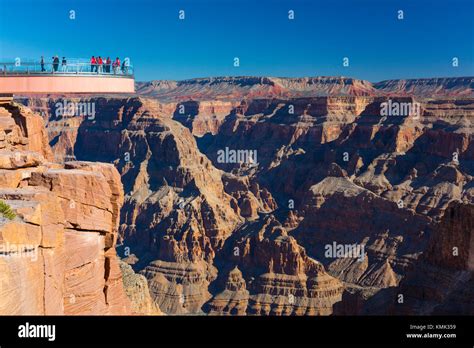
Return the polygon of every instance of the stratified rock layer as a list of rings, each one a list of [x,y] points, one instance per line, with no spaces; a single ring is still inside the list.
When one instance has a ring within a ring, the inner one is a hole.
[[[8,205],[16,216],[0,217],[0,314],[49,314],[81,315],[86,314],[130,314],[129,302],[123,291],[122,277],[114,247],[118,230],[120,209],[123,203],[123,191],[118,173],[111,164],[71,162],[64,166],[46,161],[52,154],[47,144],[41,118],[14,103],[0,104],[0,134],[4,134],[0,159],[0,199]]]
[[[133,314],[144,315],[161,315],[163,314],[160,309],[150,295],[147,279],[142,275],[135,273],[130,265],[120,260],[119,264],[121,269],[123,281],[124,290],[131,303],[131,311]]]

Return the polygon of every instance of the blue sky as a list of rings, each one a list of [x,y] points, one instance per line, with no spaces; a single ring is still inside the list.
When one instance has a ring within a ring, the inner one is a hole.
[[[0,0],[0,61],[19,57],[23,59],[37,59],[42,55],[49,57],[55,54],[68,57],[88,57],[92,55],[129,57],[134,66],[137,80],[168,79],[181,79],[197,77],[239,75],[274,76],[303,76],[340,75],[376,81],[395,78],[474,76],[474,0],[211,0]],[[342,67],[342,57],[349,57],[350,67]],[[459,67],[453,68],[451,62],[453,57],[459,57]],[[240,57],[240,68],[233,67],[233,57]],[[185,9],[186,20],[178,20],[178,12]],[[295,10],[295,20],[288,20],[289,9]],[[404,11],[404,20],[397,20],[397,13],[400,9]],[[69,10],[76,11],[76,20],[69,19]]]

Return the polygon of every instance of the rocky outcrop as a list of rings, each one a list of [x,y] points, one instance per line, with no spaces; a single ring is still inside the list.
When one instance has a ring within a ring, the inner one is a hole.
[[[227,278],[224,290],[214,296],[208,305],[208,312],[212,315],[245,315],[247,310],[249,299],[249,291],[246,290],[246,283],[242,276],[242,272],[236,267],[230,271]]]
[[[404,314],[429,315],[433,314],[444,315],[474,315],[474,305],[472,301],[474,294],[474,209],[473,205],[453,202],[446,211],[441,221],[436,227],[427,250],[401,283],[396,295],[403,296],[401,302],[391,297],[391,311],[397,314]]]
[[[277,208],[277,204],[269,191],[265,187],[261,187],[259,183],[252,177],[246,176],[237,176],[229,173],[225,173],[222,178],[224,184],[224,188],[227,193],[236,199],[240,215],[245,218],[250,219],[256,219],[259,217],[259,213],[268,213],[273,211]]]
[[[130,265],[120,260],[119,264],[122,274],[123,284],[125,293],[130,301],[131,303],[131,313],[139,315],[161,315],[163,314],[158,306],[151,297],[148,285],[147,279],[142,275],[135,273]]]
[[[209,283],[216,277],[216,269],[208,263],[201,261],[187,262],[183,261],[179,262],[168,262],[160,260],[156,260],[149,263],[141,273],[146,277],[153,299],[165,313],[178,314],[197,314],[202,313],[202,305],[212,297],[208,290]]]
[[[22,105],[15,103],[6,102],[1,103],[0,114],[0,149],[29,151],[38,153],[48,160],[52,159],[52,153],[48,144],[49,140],[46,131],[44,127],[42,118],[36,115]]]
[[[213,134],[217,134],[226,117],[240,104],[239,102],[222,100],[215,100],[195,101],[186,101],[173,103],[172,105],[175,105],[175,110],[173,114],[173,118],[191,130],[194,135],[198,136],[202,136],[208,133]]]
[[[45,140],[45,133],[40,117],[15,104],[0,104],[0,111],[3,122],[1,132],[6,135],[0,163],[0,199],[10,207],[14,216],[0,218],[0,245],[2,249],[0,255],[0,314],[27,314],[65,314],[69,315],[98,314],[126,314],[130,312],[129,303],[123,291],[122,277],[114,247],[118,230],[120,208],[123,202],[123,191],[117,171],[111,164],[72,162],[65,166],[49,162],[45,157],[51,157],[51,152]]]
[[[227,265],[220,269],[225,275],[228,266],[235,263],[236,267],[230,270],[225,281],[217,279],[216,286],[219,290],[219,283],[224,284],[223,289],[208,303],[208,311],[212,314],[285,315],[328,315],[332,313],[332,308],[335,303],[340,301],[343,288],[342,283],[327,273],[321,263],[307,256],[306,252],[278,221],[274,216],[270,215],[256,222],[250,222],[240,228],[232,237],[227,240],[226,245],[217,260],[217,264],[222,264],[227,259]]]

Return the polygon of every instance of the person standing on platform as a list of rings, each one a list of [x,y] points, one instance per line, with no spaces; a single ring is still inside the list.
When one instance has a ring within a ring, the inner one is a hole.
[[[106,72],[109,73],[110,73],[111,61],[110,57],[107,57],[106,62]]]
[[[44,65],[45,65],[44,56],[41,56],[41,60],[40,62],[41,68],[41,72],[45,72],[46,71]]]
[[[54,72],[57,72],[59,67],[59,60],[58,56],[55,56],[53,59],[53,68]]]
[[[64,58],[63,56],[61,65],[62,69],[62,72],[66,72],[67,70],[67,62],[65,56]]]
[[[116,57],[116,60],[114,62],[114,74],[117,74],[119,72],[121,64],[120,61],[119,57]]]
[[[98,73],[102,73],[103,71],[103,61],[100,55],[97,60],[98,72]]]
[[[90,61],[91,65],[91,72],[94,72],[96,69],[96,59],[93,55]]]
[[[122,66],[121,69],[123,74],[127,74],[128,72],[128,67],[127,60],[125,60],[122,62]]]

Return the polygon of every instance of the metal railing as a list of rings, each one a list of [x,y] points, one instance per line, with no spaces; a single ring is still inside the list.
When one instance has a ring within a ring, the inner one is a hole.
[[[17,59],[12,62],[0,62],[0,75],[33,75],[52,74],[81,75],[112,75],[133,76],[134,72],[133,65],[127,60],[120,63],[120,66],[115,66],[114,61],[109,64],[103,63],[102,65],[96,64],[91,64],[89,59],[66,59],[66,64],[62,64],[62,59],[60,58],[58,63],[45,60],[44,65],[39,61],[22,61]]]

